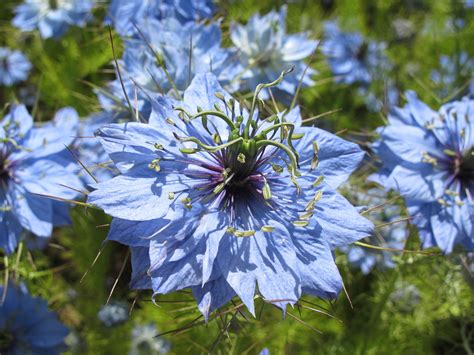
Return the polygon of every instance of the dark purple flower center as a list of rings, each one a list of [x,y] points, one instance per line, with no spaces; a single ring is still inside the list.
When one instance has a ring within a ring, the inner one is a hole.
[[[463,184],[467,184],[474,181],[474,147],[468,151],[461,157],[455,159],[454,163],[454,167],[456,175],[460,179]]]
[[[7,163],[4,159],[0,160],[0,184],[5,183],[7,182],[10,177],[8,169]]]
[[[266,174],[259,171],[262,165],[266,163],[268,158],[264,158],[260,155],[255,155],[247,154],[245,158],[241,155],[242,146],[236,145],[237,146],[227,148],[217,153],[212,153],[214,162],[209,167],[209,174],[205,180],[198,184],[200,192],[195,195],[193,199],[208,201],[218,199],[220,207],[233,213],[236,204],[247,201],[265,200],[262,198],[263,188],[267,183]]]
[[[49,5],[50,9],[54,10],[58,8],[58,0],[49,0]]]
[[[355,54],[356,59],[360,61],[363,61],[365,58],[368,50],[368,46],[366,42],[362,43]]]
[[[0,332],[0,352],[2,353],[6,353],[10,350],[12,349],[14,341],[14,335],[9,332],[5,330],[1,331]]]
[[[0,57],[0,69],[6,71],[8,70],[8,59],[5,57]]]

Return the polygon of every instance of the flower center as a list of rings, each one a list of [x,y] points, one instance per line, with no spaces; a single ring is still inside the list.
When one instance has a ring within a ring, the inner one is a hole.
[[[368,47],[367,43],[363,42],[355,54],[356,59],[360,61],[364,60],[364,57],[365,59],[367,53]]]
[[[10,173],[9,175],[8,170],[5,164],[5,162],[0,162],[0,183],[8,181],[9,177],[10,179]]]
[[[455,170],[458,177],[463,183],[468,183],[474,181],[474,148],[469,149],[460,159],[455,159]]]
[[[198,106],[194,115],[182,107],[173,107],[178,113],[179,119],[187,125],[202,126],[201,132],[206,131],[209,136],[187,136],[185,129],[179,128],[173,134],[176,140],[183,146],[178,149],[183,154],[190,157],[177,156],[162,156],[160,150],[171,155],[176,155],[158,142],[154,143],[158,155],[147,167],[157,172],[162,171],[161,163],[175,159],[188,164],[188,168],[179,172],[196,181],[187,191],[187,196],[181,196],[182,190],[168,192],[168,199],[181,201],[185,207],[191,209],[195,203],[202,203],[227,212],[232,226],[229,231],[237,236],[250,236],[259,223],[247,222],[243,231],[234,229],[234,222],[241,220],[242,210],[253,210],[259,205],[259,214],[282,207],[283,199],[278,199],[278,195],[282,193],[281,179],[289,179],[295,187],[295,197],[299,196],[302,190],[297,181],[299,174],[299,155],[293,144],[295,140],[303,138],[303,134],[295,134],[295,123],[286,120],[285,112],[271,115],[265,118],[260,116],[257,108],[258,94],[262,89],[277,85],[289,71],[285,71],[274,82],[257,86],[248,114],[242,103],[238,104],[233,98],[227,98],[221,93],[215,93],[216,98],[224,104],[224,110],[220,104],[215,104],[213,109],[204,110]],[[304,227],[309,222],[299,219],[311,217],[314,206],[321,196],[320,192],[308,203],[305,215],[301,217],[296,209],[285,214],[285,218]],[[319,146],[316,141],[312,143],[314,153],[310,169],[315,169],[318,163]],[[217,121],[224,122],[228,128],[225,133],[212,128]],[[167,118],[166,123],[179,127],[173,119]],[[270,226],[262,225],[261,229],[270,230]],[[192,156],[199,153],[196,159]]]
[[[150,343],[149,341],[145,340],[141,341],[140,341],[137,346],[138,354],[144,354],[142,355],[153,353],[153,347]]]
[[[8,166],[8,162],[6,159],[2,159],[0,156],[0,186],[6,183],[7,183],[10,178],[10,176]]]
[[[50,9],[55,10],[58,8],[58,0],[49,0],[49,5]]]
[[[5,330],[1,331],[0,332],[0,352],[6,352],[12,348],[14,342],[14,338],[13,334],[10,333]]]
[[[8,71],[8,60],[6,56],[4,57],[0,57],[0,69],[4,71]]]

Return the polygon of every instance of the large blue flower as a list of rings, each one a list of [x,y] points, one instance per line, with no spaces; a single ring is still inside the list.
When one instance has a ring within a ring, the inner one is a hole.
[[[38,29],[42,38],[58,38],[64,35],[70,25],[84,26],[91,17],[91,11],[94,5],[92,0],[26,0],[23,4],[18,5],[15,9],[15,16],[12,21],[13,25],[23,31],[32,31]]]
[[[287,9],[284,5],[278,13],[273,11],[263,16],[257,14],[251,17],[246,25],[235,24],[231,25],[231,40],[239,52],[239,59],[244,70],[239,77],[241,81],[241,89],[253,91],[259,83],[272,81],[277,77],[282,69],[295,68],[294,72],[286,77],[278,87],[273,90],[277,95],[286,97],[294,95],[301,77],[303,86],[309,86],[313,84],[311,77],[315,72],[312,68],[308,68],[303,78],[306,65],[303,60],[312,54],[316,48],[319,41],[309,40],[308,33],[286,34],[286,15]],[[263,92],[264,97],[268,97],[268,93]]]
[[[31,297],[23,285],[18,286],[11,283],[6,286],[0,286],[0,294],[2,294],[7,286],[5,302],[0,306],[0,353],[16,355],[25,354],[59,354],[66,349],[64,339],[68,333],[68,329],[60,323],[56,314],[49,311],[46,301],[36,297]]]
[[[0,84],[7,86],[11,86],[16,83],[26,80],[28,76],[29,72],[31,68],[31,64],[24,54],[19,51],[3,47],[0,47]]]
[[[385,44],[365,40],[361,34],[357,33],[349,33],[341,32],[336,23],[332,22],[325,23],[325,39],[322,46],[322,50],[326,57],[337,82],[342,83],[351,84],[356,83],[364,85],[370,84],[373,79],[374,75],[380,74],[390,66],[388,60],[383,53],[385,49]]]
[[[387,188],[397,190],[405,199],[409,212],[417,228],[424,248],[437,246],[447,253],[451,252],[455,244],[461,244],[469,250],[474,250],[474,101],[466,99],[445,104],[436,112],[419,100],[414,92],[406,92],[407,102],[405,108],[395,108],[389,118],[389,126],[380,129],[381,139],[374,144],[374,149],[383,161],[383,169],[371,178]]]
[[[291,111],[263,117],[255,110],[256,97],[249,112],[226,93],[212,74],[198,74],[185,92],[182,102],[157,95],[153,101],[152,113],[148,124],[134,122],[104,126],[96,134],[122,175],[96,185],[96,190],[89,194],[88,202],[97,206],[114,217],[108,238],[130,246],[132,251],[132,288],[152,288],[155,294],[163,294],[190,287],[203,314],[207,317],[210,311],[222,306],[237,294],[253,313],[256,289],[264,299],[281,307],[297,302],[303,292],[324,297],[336,297],[341,287],[341,279],[333,259],[332,249],[370,235],[373,225],[361,216],[335,189],[346,179],[362,159],[363,153],[358,146],[319,129],[303,127],[298,107]]]
[[[108,20],[113,23],[116,30],[121,36],[129,36],[137,33],[134,25],[142,23],[144,19],[155,19],[159,20],[171,17],[175,18],[182,24],[212,17],[214,10],[212,0],[162,0],[158,1],[142,0],[112,0],[109,9]]]
[[[41,126],[34,126],[32,119],[23,105],[14,106],[0,123],[0,246],[5,252],[10,253],[14,251],[24,230],[42,238],[51,237],[53,225],[61,225],[69,223],[67,204],[41,196],[46,195],[64,199],[74,199],[82,185],[70,167],[65,164],[64,152],[76,134],[77,115],[73,109],[63,109],[57,113],[54,120]]]

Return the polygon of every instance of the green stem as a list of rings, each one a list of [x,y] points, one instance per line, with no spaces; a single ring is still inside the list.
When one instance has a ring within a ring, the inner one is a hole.
[[[296,158],[297,166],[299,165],[299,156],[296,150],[293,145],[292,141],[292,137],[294,132],[295,126],[293,123],[287,122],[282,122],[269,127],[261,132],[262,133],[266,135],[268,133],[272,131],[274,131],[280,127],[289,126],[290,128],[287,139],[288,145],[292,151]]]
[[[178,137],[175,133],[175,137],[182,142],[192,142],[196,144],[205,150],[209,152],[215,152],[233,145],[244,140],[243,139],[242,137],[240,137],[236,139],[220,145],[214,146],[207,145],[201,142],[201,141],[194,137],[190,137],[182,138]]]
[[[267,134],[279,128],[280,127],[287,126],[291,126],[293,130],[295,126],[293,123],[288,122],[284,122],[282,123],[276,124],[272,126],[267,128],[260,133]]]
[[[206,115],[218,117],[219,118],[226,122],[233,131],[236,128],[233,121],[223,113],[222,112],[209,110],[210,111],[202,111],[195,115],[190,117],[192,119],[198,118]],[[179,108],[177,108],[177,109],[182,111],[186,113],[185,111]]]
[[[290,173],[292,176],[296,176],[297,160],[296,156],[295,155],[292,150],[283,144],[281,143],[270,140],[262,140],[258,142],[257,143],[257,149],[267,145],[271,145],[276,147],[282,150],[286,153],[289,158],[291,162],[291,169]]]
[[[273,87],[281,83],[285,75],[286,75],[295,69],[293,67],[289,69],[282,72],[278,78],[272,82],[264,84],[258,84],[254,93],[250,113],[248,120],[244,129],[244,138],[248,139],[249,135],[250,127],[255,110],[256,104],[260,91],[265,88]]]

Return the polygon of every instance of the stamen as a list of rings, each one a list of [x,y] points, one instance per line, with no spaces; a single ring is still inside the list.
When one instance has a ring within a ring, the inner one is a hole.
[[[431,156],[430,156],[428,152],[423,152],[422,155],[422,162],[424,162],[430,164],[434,166],[437,166],[438,162],[437,159]]]
[[[315,179],[315,180],[312,184],[313,187],[316,187],[322,183],[324,179],[324,176],[319,176],[319,177]]]
[[[265,181],[264,186],[263,184],[263,189],[262,191],[264,199],[267,200],[271,199],[272,197],[271,189],[269,184]]]
[[[152,161],[148,166],[148,168],[157,171],[155,172],[159,172],[161,171],[160,162],[161,158],[157,158],[153,160]]]
[[[261,231],[266,232],[273,232],[275,228],[269,225],[265,225],[261,227]]]

